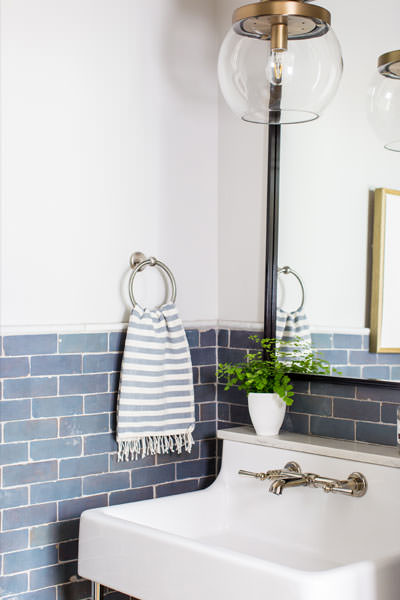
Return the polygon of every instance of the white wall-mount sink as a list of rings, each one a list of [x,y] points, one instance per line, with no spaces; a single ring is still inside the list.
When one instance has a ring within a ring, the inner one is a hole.
[[[233,440],[232,435],[224,443],[222,469],[215,483],[206,490],[175,496],[86,511],[81,518],[79,550],[79,575],[143,600],[201,600],[205,598],[219,600],[342,600],[398,600],[400,596],[400,528],[397,510],[400,493],[400,469],[390,466],[341,458]],[[283,467],[290,459],[298,462],[304,470],[344,480],[352,470],[362,472],[368,480],[368,493],[362,498],[326,494],[321,490],[301,487],[284,490],[282,497],[268,493],[269,483],[237,475],[240,468],[257,471]]]

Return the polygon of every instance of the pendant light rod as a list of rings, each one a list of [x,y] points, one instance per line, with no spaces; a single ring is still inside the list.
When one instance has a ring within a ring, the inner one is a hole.
[[[287,24],[283,23],[278,23],[273,25],[272,24],[271,33],[271,50],[283,51],[288,49],[288,28]]]

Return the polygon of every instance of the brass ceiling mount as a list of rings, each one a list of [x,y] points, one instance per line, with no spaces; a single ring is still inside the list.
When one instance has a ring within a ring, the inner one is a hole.
[[[400,50],[395,50],[383,54],[379,57],[378,62],[378,70],[383,76],[395,79],[400,79]]]
[[[322,7],[308,4],[300,0],[267,0],[245,5],[238,8],[234,11],[232,20],[235,31],[240,35],[266,40],[271,38],[274,25],[283,24],[287,26],[287,35],[289,40],[307,39],[321,36],[328,32],[331,21],[331,16],[329,11]]]

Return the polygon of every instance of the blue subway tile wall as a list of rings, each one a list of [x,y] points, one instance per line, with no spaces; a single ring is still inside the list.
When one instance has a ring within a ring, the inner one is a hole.
[[[2,337],[0,356],[0,374],[3,392],[0,405],[1,440],[0,449],[1,481],[0,500],[1,522],[0,543],[2,555],[0,578],[0,597],[5,600],[83,600],[90,597],[90,583],[77,577],[77,545],[80,513],[85,509],[136,501],[202,489],[214,480],[216,473],[216,368],[217,334],[222,341],[224,334],[213,329],[201,331],[194,329],[186,331],[192,353],[196,408],[195,445],[191,454],[150,457],[129,463],[118,463],[114,436],[116,393],[125,336],[124,332],[77,334],[15,335]],[[126,596],[106,589],[107,600],[127,600]]]
[[[221,428],[250,423],[246,395],[236,388],[226,391],[216,380],[216,361],[241,361],[255,346],[247,337],[254,331],[215,329],[203,331],[193,329],[186,331],[192,354],[196,409],[195,446],[191,454],[150,457],[131,463],[117,463],[114,434],[116,391],[125,336],[125,332],[5,336],[2,340],[0,366],[2,397],[0,407],[1,444],[0,457],[2,487],[0,491],[2,570],[0,574],[0,596],[6,600],[87,600],[90,596],[90,583],[77,577],[77,545],[80,513],[86,509],[188,492],[204,488],[212,482],[216,474],[216,425]],[[299,382],[295,383],[295,402],[286,415],[283,429],[307,434],[391,445],[396,441],[396,410],[400,402],[400,395],[395,389],[357,385]],[[356,376],[384,369],[391,377],[400,376],[400,366],[396,367],[396,357],[368,357],[368,336],[316,334],[313,338],[315,345],[343,361],[345,353],[349,363],[339,367]],[[107,600],[128,600],[126,596],[110,590],[106,594]]]
[[[319,333],[312,333],[312,344],[322,357],[330,363],[331,370],[331,374],[335,374],[334,369],[342,375],[347,377],[395,380],[400,380],[400,354],[378,354],[369,352],[369,335],[353,334]]]
[[[298,381],[294,383],[294,402],[287,412],[283,426],[284,430],[306,434],[387,445],[396,445],[396,411],[400,403],[400,392],[395,389],[351,384]],[[332,334],[313,334],[313,345],[337,356],[344,352],[353,363],[358,362],[361,366],[355,376],[359,377],[370,373],[369,369],[376,369],[382,367],[376,363],[386,359],[375,354],[368,358],[368,336],[360,336]],[[251,423],[248,411],[246,394],[235,387],[225,392],[223,383],[218,383],[218,428],[226,428],[235,425],[247,425]],[[247,353],[255,346],[248,338],[254,331],[221,330],[217,338],[223,342],[218,349],[218,362],[240,362]],[[393,366],[384,365],[385,373]],[[389,354],[388,363],[392,360]],[[399,354],[396,361],[400,361]]]

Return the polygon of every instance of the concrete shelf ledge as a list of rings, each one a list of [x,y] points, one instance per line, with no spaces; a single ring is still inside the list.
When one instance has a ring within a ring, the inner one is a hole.
[[[350,460],[396,468],[400,468],[400,453],[398,447],[376,445],[367,443],[332,439],[293,433],[284,432],[276,436],[267,437],[257,436],[253,428],[249,426],[243,426],[219,430],[217,435],[219,439],[235,441],[243,443],[304,452],[306,453]]]

